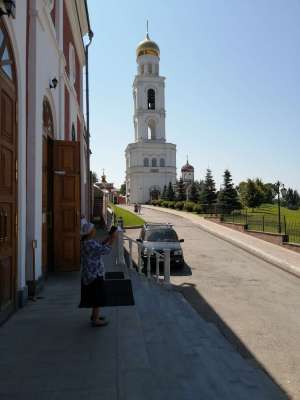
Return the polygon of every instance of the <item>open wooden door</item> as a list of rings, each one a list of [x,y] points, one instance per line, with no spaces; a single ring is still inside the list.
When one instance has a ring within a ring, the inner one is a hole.
[[[54,266],[56,271],[70,271],[79,270],[80,266],[80,143],[67,141],[53,141],[53,172],[54,176],[53,183],[53,205],[54,239]]]

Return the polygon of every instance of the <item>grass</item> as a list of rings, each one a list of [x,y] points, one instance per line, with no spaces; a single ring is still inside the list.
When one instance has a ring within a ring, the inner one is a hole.
[[[266,231],[264,232],[276,233],[279,231],[278,212],[278,206],[275,204],[265,204],[255,209],[243,209],[240,214],[232,216],[226,216],[225,221],[229,222],[244,223],[248,223],[249,230]],[[300,243],[300,210],[290,210],[284,207],[281,207],[281,225],[282,233],[286,233],[289,237],[290,242]]]
[[[123,219],[124,227],[126,228],[134,226],[142,226],[145,222],[141,217],[123,208],[117,206],[113,204],[110,204],[110,206],[113,210],[115,214],[117,219],[121,217]]]

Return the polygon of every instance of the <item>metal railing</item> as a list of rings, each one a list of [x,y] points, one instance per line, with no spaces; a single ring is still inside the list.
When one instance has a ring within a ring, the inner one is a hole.
[[[146,266],[144,265],[143,254],[143,246],[140,242],[125,235],[121,224],[118,220],[118,236],[117,245],[118,247],[117,252],[116,263],[126,264],[124,254],[125,241],[127,241],[129,246],[128,257],[129,269],[131,270],[135,269],[134,267],[133,254],[133,246],[136,245],[137,247],[137,271],[142,275],[152,279],[153,277],[151,269],[151,259],[155,256],[155,272],[154,277],[157,282],[160,282],[160,263],[163,262],[163,283],[169,285],[170,285],[170,249],[163,249],[163,254],[153,249],[147,249],[147,259]],[[144,272],[146,268],[146,275]]]

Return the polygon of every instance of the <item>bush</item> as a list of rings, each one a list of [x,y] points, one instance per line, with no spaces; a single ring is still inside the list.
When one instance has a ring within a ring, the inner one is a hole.
[[[184,206],[184,202],[183,201],[179,201],[175,203],[175,209],[180,210],[182,210]]]
[[[164,207],[168,208],[169,206],[169,201],[162,201],[160,205],[163,207]]]
[[[175,207],[175,202],[173,201],[169,201],[168,204],[168,208],[170,208],[174,209]]]
[[[193,212],[198,213],[196,214],[201,214],[203,211],[203,209],[201,205],[199,204],[195,204],[193,208]]]
[[[184,204],[184,210],[190,212],[192,212],[194,208],[195,203],[194,203],[190,201],[186,201]]]
[[[151,204],[154,206],[157,206],[159,201],[157,200],[152,200]]]

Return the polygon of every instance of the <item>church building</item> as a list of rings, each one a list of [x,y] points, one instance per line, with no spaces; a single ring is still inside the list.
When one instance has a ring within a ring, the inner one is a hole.
[[[146,203],[151,200],[159,198],[165,185],[176,183],[176,145],[166,141],[165,124],[165,77],[160,76],[159,72],[160,50],[157,44],[151,40],[147,32],[146,38],[138,45],[136,52],[138,69],[133,84],[134,114],[134,142],[128,145],[125,152],[126,160],[126,194],[128,203]]]

